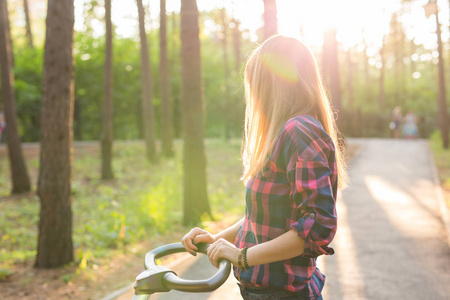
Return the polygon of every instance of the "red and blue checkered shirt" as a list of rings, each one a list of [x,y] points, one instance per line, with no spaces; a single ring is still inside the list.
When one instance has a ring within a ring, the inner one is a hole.
[[[335,234],[337,227],[336,201],[337,191],[337,169],[335,157],[335,147],[331,138],[324,130],[320,122],[311,115],[299,115],[287,121],[278,137],[275,146],[261,172],[247,182],[245,194],[246,205],[244,221],[237,234],[235,244],[238,248],[251,247],[271,240],[292,229],[305,241],[305,249],[302,255],[286,260],[251,267],[247,270],[235,268],[235,275],[242,285],[278,287],[289,291],[298,292],[301,299],[316,299],[320,295],[326,278],[316,266],[316,257],[323,254],[333,254],[334,250],[328,246]]]

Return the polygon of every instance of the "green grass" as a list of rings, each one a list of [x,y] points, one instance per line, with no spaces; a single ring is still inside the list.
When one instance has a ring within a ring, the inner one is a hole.
[[[439,175],[440,180],[445,191],[448,191],[444,194],[450,195],[450,149],[444,149],[442,143],[441,136],[439,132],[434,132],[430,139],[430,145],[434,155],[435,160]],[[448,207],[450,208],[450,198],[446,196],[446,202]]]
[[[96,259],[114,255],[114,250],[162,235],[170,235],[174,226],[181,226],[182,218],[182,184],[181,145],[177,144],[176,157],[170,160],[162,159],[156,166],[146,162],[144,145],[139,143],[117,143],[114,148],[113,168],[117,179],[103,182],[100,178],[100,159],[97,147],[76,147],[73,169],[73,212],[74,220],[73,237],[78,267],[83,268]],[[0,268],[34,259],[36,254],[37,234],[37,223],[39,219],[39,199],[33,194],[11,198],[6,197],[10,187],[7,168],[6,156],[2,156],[0,167],[0,227]],[[208,183],[209,199],[214,218],[218,220],[226,215],[243,213],[244,203],[244,187],[238,180],[241,172],[240,151],[240,142],[236,140],[226,143],[220,140],[208,140],[206,144],[208,167]],[[39,163],[36,157],[30,157],[27,162],[33,182],[35,182]]]

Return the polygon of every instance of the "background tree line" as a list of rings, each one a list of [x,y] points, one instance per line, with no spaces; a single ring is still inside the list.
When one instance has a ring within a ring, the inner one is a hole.
[[[240,138],[242,132],[244,108],[241,68],[245,55],[255,44],[229,11],[221,7],[207,12],[199,13],[196,0],[182,0],[180,13],[165,14],[165,0],[161,0],[161,27],[147,31],[148,7],[140,0],[135,1],[139,19],[139,38],[114,38],[114,25],[111,21],[111,1],[86,1],[84,9],[85,30],[74,34],[74,2],[69,0],[48,0],[45,44],[38,44],[32,35],[26,0],[22,3],[27,31],[22,39],[11,38],[6,0],[0,0],[1,34],[2,103],[7,117],[7,140],[13,178],[13,193],[31,190],[23,160],[20,156],[20,141],[41,141],[40,169],[37,192],[41,202],[37,267],[54,267],[72,260],[71,221],[71,157],[72,140],[100,140],[102,151],[102,179],[113,179],[112,154],[113,140],[145,139],[147,159],[154,163],[160,158],[155,149],[155,139],[162,139],[165,144],[165,156],[171,157],[169,136],[183,139],[183,181],[184,225],[199,222],[203,214],[212,215],[208,203],[204,137]],[[448,108],[436,105],[438,74],[444,76],[436,71],[436,56],[424,47],[409,40],[396,12],[391,17],[389,34],[384,37],[382,47],[371,53],[364,42],[347,49],[337,42],[337,31],[333,28],[325,32],[323,46],[314,50],[322,68],[325,81],[338,116],[338,125],[345,136],[369,136],[386,137],[390,135],[388,126],[392,108],[398,106],[415,111],[420,120],[421,137],[427,137],[437,128],[439,120],[445,144],[444,129],[449,125],[442,116],[448,114]],[[263,28],[259,32],[259,42],[277,33],[276,0],[264,0]],[[96,36],[89,24],[97,19],[106,25],[105,36]],[[14,180],[15,170],[22,175],[22,179]],[[409,1],[401,1],[406,8]],[[439,96],[446,97],[439,88]]]
[[[369,45],[361,43],[349,49],[337,44],[338,69],[342,94],[342,130],[346,136],[357,136],[388,137],[390,133],[388,126],[391,110],[398,105],[416,112],[420,120],[420,136],[426,139],[437,126],[435,98],[437,94],[437,57],[422,45],[418,45],[406,35],[404,26],[399,20],[401,11],[391,17],[389,34],[385,35],[383,48],[369,53]],[[245,34],[235,32],[240,27],[237,21],[225,11],[228,27],[229,68],[231,77],[226,88],[222,80],[226,68],[220,55],[215,55],[222,50],[223,27],[219,10],[201,13],[199,23],[203,33],[208,23],[207,34],[201,34],[203,84],[205,99],[206,137],[219,137],[228,134],[239,138],[242,129],[243,93],[239,68],[243,61],[236,61],[233,47],[236,34],[240,34],[241,60],[254,45]],[[97,8],[101,7],[97,0],[85,3],[85,32],[74,32],[75,82],[74,140],[97,140],[101,131],[101,111],[103,92],[103,74],[105,36],[95,36],[91,24],[94,19],[102,21],[104,16]],[[115,38],[114,43],[113,81],[114,85],[114,139],[138,139],[143,137],[142,120],[140,100],[141,90],[140,75],[141,69],[139,40],[132,38]],[[23,47],[27,42],[26,35],[15,37],[15,83],[19,130],[22,141],[39,141],[40,108],[42,73],[43,43],[36,44],[34,48]],[[181,86],[179,53],[180,49],[179,33],[180,15],[172,12],[167,18],[167,39],[172,120],[175,137],[181,138],[181,110],[180,100]],[[162,105],[160,88],[159,51],[159,28],[153,27],[148,33],[148,43],[153,50],[150,54],[154,84],[155,136],[160,139],[164,122],[161,118]],[[219,108],[228,94],[232,95],[233,105],[228,105],[230,115],[226,119]],[[323,59],[324,48],[316,48],[315,51],[320,63]],[[383,71],[383,95],[381,95],[380,76]],[[404,9],[409,5],[405,0]],[[445,51],[447,61],[449,51]]]

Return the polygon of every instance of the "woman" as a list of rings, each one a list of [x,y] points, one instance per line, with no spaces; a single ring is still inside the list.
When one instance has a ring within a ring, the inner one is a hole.
[[[335,203],[338,185],[341,189],[346,183],[346,174],[342,151],[338,147],[337,131],[331,108],[322,83],[316,62],[310,50],[297,39],[281,36],[274,36],[266,41],[253,52],[246,65],[245,76],[246,102],[245,137],[242,154],[244,169],[242,179],[246,186],[246,204],[245,217],[234,225],[215,235],[199,228],[194,228],[182,238],[182,242],[187,251],[195,255],[195,243],[204,242],[212,244],[208,250],[208,258],[217,268],[220,257],[231,261],[244,299],[320,299],[325,277],[316,266],[316,256],[334,254],[333,248],[327,247],[335,235],[337,219]]]

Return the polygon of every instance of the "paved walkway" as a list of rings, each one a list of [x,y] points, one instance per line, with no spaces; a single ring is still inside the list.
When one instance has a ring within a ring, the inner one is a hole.
[[[407,299],[428,300],[435,299],[450,300],[450,251],[446,231],[439,208],[427,142],[423,140],[412,141],[385,139],[351,139],[350,143],[360,144],[360,150],[350,165],[351,184],[340,196],[337,207],[339,224],[338,232],[332,245],[337,253],[332,256],[319,258],[320,269],[328,276],[323,299],[330,300],[358,300]],[[233,277],[226,284],[213,293],[205,294],[193,294],[172,292],[155,296],[149,299],[211,299],[216,300],[239,299],[239,293]],[[204,257],[195,262],[186,261],[179,274],[187,277],[188,273],[195,278],[208,278],[207,272],[215,272],[208,265],[208,260]],[[130,293],[119,299],[131,299]]]

